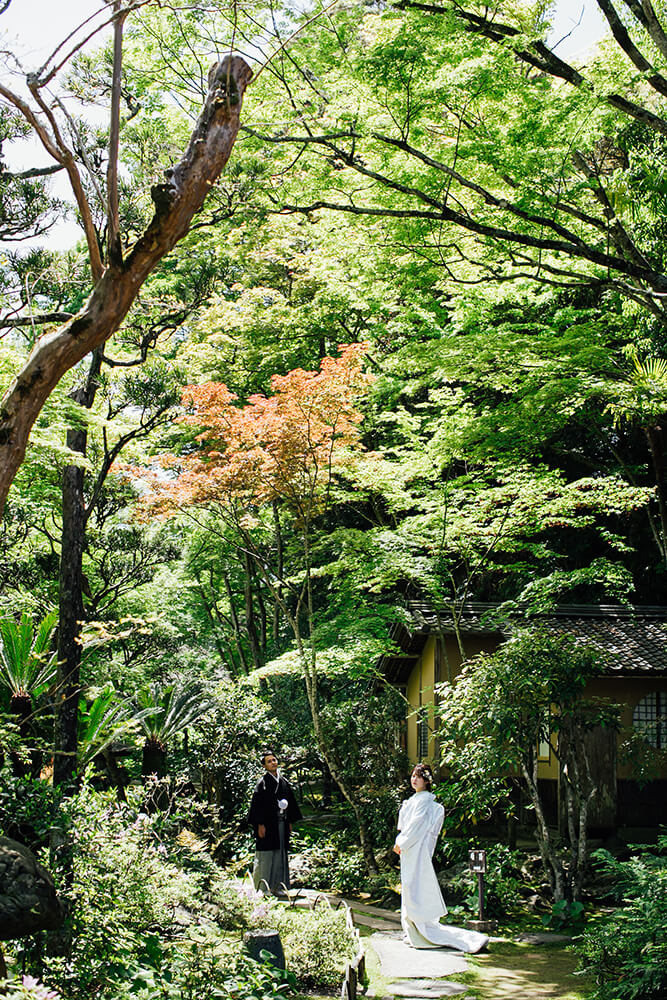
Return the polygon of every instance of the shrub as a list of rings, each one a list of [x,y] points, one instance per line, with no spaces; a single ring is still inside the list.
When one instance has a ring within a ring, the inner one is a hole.
[[[356,893],[366,889],[368,880],[368,872],[360,849],[347,847],[336,838],[331,838],[322,843],[315,844],[299,853],[299,878],[311,888],[338,891],[346,893]]]
[[[253,885],[248,882],[243,883],[227,881],[221,883],[216,890],[213,897],[217,909],[216,922],[222,929],[234,930],[269,926],[274,914],[282,908],[276,900],[256,891]]]
[[[487,871],[484,877],[485,899],[485,913],[487,917],[498,918],[507,917],[517,910],[522,893],[522,885],[519,853],[510,851],[504,844],[494,844],[486,847],[487,859]],[[461,901],[469,912],[478,913],[478,888],[477,877],[466,868],[459,874],[449,881],[447,887],[451,892],[453,898]],[[462,852],[460,846],[452,850],[452,857],[464,858],[466,865],[468,860],[468,849],[480,845],[471,841]]]
[[[605,851],[595,852],[594,859],[604,874],[612,876],[617,889],[617,895],[623,906],[611,916],[592,924],[584,933],[578,948],[582,967],[593,979],[596,985],[590,1000],[642,1000],[667,996],[667,835],[659,839],[657,853],[644,853],[622,863]]]
[[[237,943],[228,940],[210,923],[189,930],[174,942],[163,942],[156,936],[148,936],[136,961],[129,966],[123,978],[115,983],[114,1000],[188,1000],[281,1000],[293,991],[294,976],[267,963],[258,963],[241,951]]]
[[[2,995],[5,1000],[61,1000],[60,994],[53,990],[45,986],[32,976],[23,976],[19,979],[8,980],[4,985]]]
[[[333,910],[323,904],[312,911],[294,911],[284,910],[272,915],[272,926],[280,931],[288,969],[294,973],[301,988],[339,988],[341,983],[347,961],[351,960],[356,954],[355,938],[347,926],[344,908]]]
[[[275,900],[258,893],[248,884],[225,883],[217,892],[216,901],[222,908],[217,921],[227,921],[226,927],[275,929],[280,932],[288,969],[294,974],[300,988],[307,989],[314,987],[339,987],[348,960],[356,955],[356,938],[347,926],[344,908],[333,910],[324,903],[313,910],[287,909]]]
[[[552,905],[550,912],[543,915],[541,919],[543,926],[552,930],[559,931],[569,928],[573,930],[580,929],[585,919],[585,911],[584,904],[579,901],[575,901],[559,900]]]
[[[48,782],[28,777],[17,777],[10,774],[8,769],[3,769],[0,784],[0,835],[19,840],[34,850],[48,843],[48,834],[52,823],[53,803],[53,788]]]
[[[49,979],[71,999],[109,996],[109,969],[120,978],[142,948],[145,936],[155,932],[168,937],[178,932],[181,921],[200,903],[201,886],[195,871],[184,872],[172,861],[169,850],[156,831],[159,821],[141,812],[141,790],[128,789],[128,805],[118,805],[114,792],[97,792],[84,783],[79,793],[66,803],[66,815],[72,846],[72,878],[64,893],[69,902],[71,942],[67,956],[45,960]],[[57,880],[61,873],[56,869],[54,873]]]

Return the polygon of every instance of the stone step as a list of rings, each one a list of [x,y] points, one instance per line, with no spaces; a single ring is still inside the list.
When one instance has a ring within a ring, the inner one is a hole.
[[[437,980],[410,979],[390,983],[387,988],[393,996],[404,998],[416,998],[416,1000],[438,1000],[443,997],[458,996],[466,992],[466,986],[449,981]]]
[[[368,942],[378,956],[383,974],[388,980],[399,982],[406,979],[433,979],[455,975],[467,971],[467,960],[464,954],[447,949],[415,949],[400,939],[397,934],[375,933],[370,936]]]
[[[390,910],[375,906],[353,899],[345,898],[344,900],[351,909],[356,912],[363,912],[384,919],[394,921],[399,924],[401,919],[400,910]]]
[[[385,931],[398,930],[401,923],[391,919],[380,919],[375,917],[360,910],[354,909],[352,913],[353,920],[355,924],[369,927],[375,930]]]

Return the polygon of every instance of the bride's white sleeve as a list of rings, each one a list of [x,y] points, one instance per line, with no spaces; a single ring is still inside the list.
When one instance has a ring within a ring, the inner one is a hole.
[[[400,831],[396,839],[396,844],[402,851],[413,846],[421,840],[427,831],[424,824],[424,809],[412,807],[402,818],[399,813],[399,827]]]

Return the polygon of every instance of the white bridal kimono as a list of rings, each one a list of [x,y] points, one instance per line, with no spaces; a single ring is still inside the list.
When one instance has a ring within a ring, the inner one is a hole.
[[[401,919],[403,928],[411,945],[417,948],[447,947],[466,952],[477,952],[486,945],[488,938],[480,933],[438,923],[440,919],[447,911],[431,859],[444,820],[444,809],[431,792],[422,789],[403,803],[399,811],[397,845],[400,849],[400,857],[402,892],[401,899]]]

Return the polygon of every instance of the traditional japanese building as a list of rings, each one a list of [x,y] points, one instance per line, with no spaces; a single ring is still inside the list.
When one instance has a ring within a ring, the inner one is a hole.
[[[530,624],[575,637],[583,643],[596,645],[608,654],[604,672],[588,684],[584,695],[608,699],[620,706],[620,732],[600,728],[589,735],[589,754],[599,793],[592,808],[589,822],[590,828],[647,827],[667,823],[667,608],[569,605],[530,618]],[[409,760],[438,762],[437,684],[456,679],[463,662],[482,652],[494,652],[515,628],[529,624],[524,617],[499,622],[497,605],[473,603],[440,614],[423,603],[411,602],[407,610],[408,623],[396,627],[394,637],[398,650],[382,659],[381,668],[390,681],[404,690],[409,706],[404,733]],[[553,820],[557,820],[559,797],[559,768],[548,742],[539,747],[539,780]],[[632,729],[647,743],[654,766],[651,773],[638,776],[631,760],[620,750]]]

